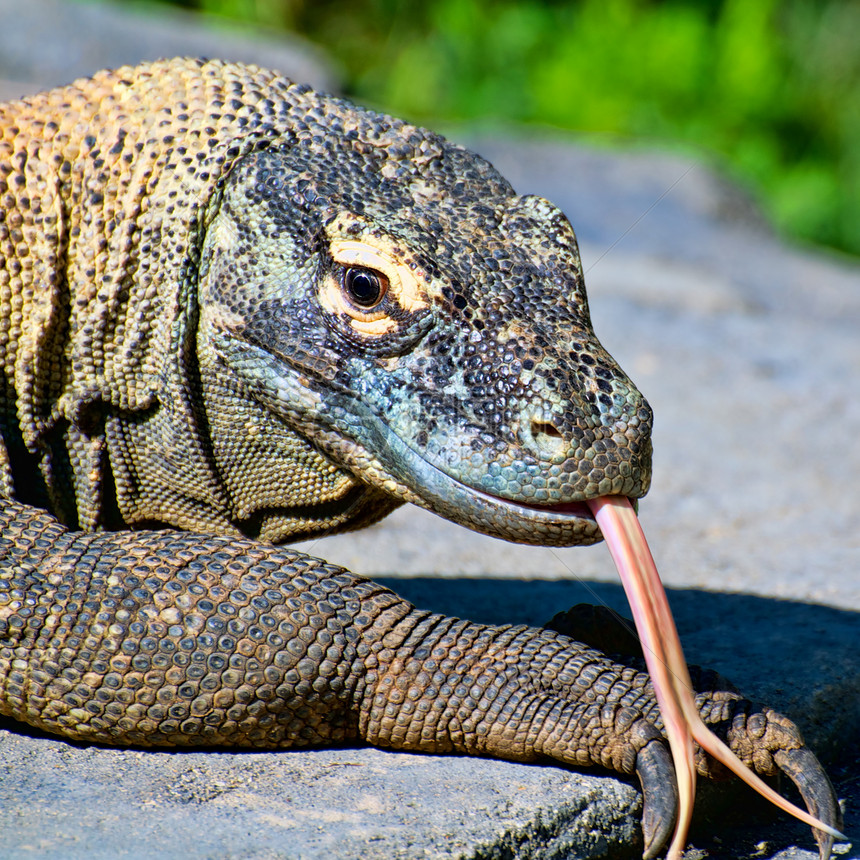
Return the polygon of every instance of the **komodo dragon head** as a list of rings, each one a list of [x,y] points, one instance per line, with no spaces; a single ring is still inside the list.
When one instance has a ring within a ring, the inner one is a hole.
[[[470,527],[510,540],[559,545],[595,542],[601,535],[584,501],[607,495],[641,498],[650,480],[650,408],[592,332],[576,239],[563,213],[542,198],[518,195],[486,161],[424,129],[315,92],[264,70],[214,61],[176,60],[105,72],[33,98],[27,110],[53,119],[29,128],[33,157],[8,158],[8,170],[33,173],[29,189],[51,216],[34,231],[47,249],[21,263],[26,278],[52,289],[36,290],[15,372],[22,439],[33,453],[68,445],[78,510],[64,511],[65,520],[87,526],[154,523],[243,533],[274,540],[363,524],[408,500]],[[266,451],[236,441],[253,426],[263,437],[282,434]],[[116,512],[100,485],[107,450],[116,489]],[[64,498],[63,471],[44,466],[47,479]],[[247,464],[264,456],[255,475]],[[61,360],[54,342],[66,338]]]
[[[353,134],[327,134],[299,147],[272,145],[236,160],[211,215],[204,245],[200,294],[203,328],[220,356],[270,408],[285,415],[332,458],[369,484],[477,530],[519,542],[564,545],[594,543],[601,535],[583,500],[609,494],[641,498],[650,483],[650,407],[593,334],[575,234],[562,211],[540,197],[520,195],[483,159],[427,131],[405,127],[394,145],[383,129],[387,118],[358,111]]]

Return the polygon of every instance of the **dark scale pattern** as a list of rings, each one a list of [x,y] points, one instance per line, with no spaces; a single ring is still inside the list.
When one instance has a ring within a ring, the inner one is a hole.
[[[598,536],[591,523],[566,521],[525,531],[502,512],[490,522],[464,500],[437,499],[422,473],[440,471],[450,482],[509,500],[550,507],[608,493],[642,496],[650,478],[650,409],[592,334],[575,239],[565,216],[543,199],[518,196],[484,161],[423,132],[434,157],[392,165],[373,148],[346,148],[330,137],[317,149],[297,151],[274,146],[239,160],[227,181],[203,249],[201,304],[213,322],[209,339],[222,359],[259,390],[272,409],[302,411],[319,444],[318,425],[323,422],[358,448],[349,456],[341,446],[328,452],[369,482],[436,510],[447,501],[446,516],[514,540],[562,544],[590,542]],[[337,244],[350,239],[371,246],[385,257],[379,269],[397,282],[402,275],[412,288],[392,288],[374,311],[375,330],[341,300],[330,300],[344,276]],[[398,475],[399,451],[392,455],[376,440],[392,433],[425,464]],[[449,194],[465,174],[470,179],[469,194]],[[301,373],[301,392],[289,381]]]
[[[560,633],[521,627],[491,628],[416,610],[388,590],[310,557],[270,545],[287,539],[367,525],[406,500],[485,533],[528,543],[564,545],[594,542],[601,535],[581,501],[604,494],[645,495],[650,479],[650,409],[592,332],[575,235],[561,211],[541,198],[518,196],[487,162],[428,131],[320,94],[254,67],[177,59],[117,70],[0,108],[0,712],[67,736],[110,743],[297,746],[359,739],[394,748],[602,765],[639,776],[644,788],[646,855],[654,856],[672,828],[674,778],[649,680],[629,657],[618,663]],[[827,781],[791,723],[716,686],[699,693],[701,713],[762,774],[781,769],[801,784]],[[360,269],[378,281],[380,296],[351,297],[346,273]]]
[[[120,541],[108,535],[68,535],[48,516],[27,517],[3,511],[3,540],[17,564],[0,579],[0,610],[3,644],[0,654],[4,692],[3,712],[73,737],[124,744],[223,744],[271,748],[337,742],[358,737],[355,707],[365,685],[359,651],[360,636],[388,613],[404,614],[409,607],[389,591],[322,562],[287,550],[185,533],[138,533]],[[29,672],[15,671],[24,654],[29,662]]]
[[[307,555],[247,541],[168,531],[107,534],[69,532],[48,515],[11,502],[0,502],[3,563],[0,587],[0,712],[70,737],[113,744],[290,747],[336,743],[357,738],[398,749],[495,755],[528,762],[544,757],[584,766],[599,764],[628,774],[639,768],[639,751],[660,738],[659,720],[648,677],[552,631],[525,627],[491,627],[419,611],[382,587]],[[699,697],[703,714],[760,773],[775,773],[773,752],[801,744],[794,727],[778,715],[757,710],[736,694],[720,692],[710,672]],[[700,755],[699,771],[710,775],[711,763]]]

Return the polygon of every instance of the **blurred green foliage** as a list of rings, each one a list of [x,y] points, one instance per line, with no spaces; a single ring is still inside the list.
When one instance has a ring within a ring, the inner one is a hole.
[[[272,28],[290,29],[324,46],[344,66],[346,91],[355,98],[422,123],[475,119],[550,125],[616,141],[633,138],[682,143],[704,149],[753,189],[776,225],[790,236],[860,254],[860,2],[856,0],[427,0],[423,4],[401,0],[171,0],[178,4]]]

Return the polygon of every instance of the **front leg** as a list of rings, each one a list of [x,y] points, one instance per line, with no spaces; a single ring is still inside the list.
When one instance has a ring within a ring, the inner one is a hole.
[[[361,703],[361,736],[372,744],[399,749],[436,753],[453,752],[527,762],[549,759],[580,767],[597,765],[629,775],[637,773],[644,791],[643,827],[647,857],[654,857],[672,832],[677,797],[671,757],[661,733],[644,715],[655,707],[647,675],[614,663],[589,647],[542,629],[523,626],[489,626],[413,610],[374,646],[369,660],[368,698]]]
[[[541,628],[485,626],[420,611],[385,588],[303,554],[246,541],[170,532],[87,534],[69,532],[43,512],[2,501],[0,511],[4,547],[0,583],[0,712],[67,737],[114,744],[165,745],[227,745],[273,749],[361,740],[395,749],[491,755],[524,762],[548,757],[574,766],[600,765],[641,778],[645,794],[644,831],[647,857],[655,856],[671,831],[675,802],[672,762],[660,732],[648,677],[566,637]]]
[[[304,554],[245,541],[166,531],[85,534],[67,531],[45,512],[1,501],[3,546],[0,586],[0,712],[49,731],[85,741],[156,746],[224,745],[264,748],[316,746],[360,739],[392,749],[489,755],[526,762],[548,756],[575,765],[599,764],[628,774],[638,770],[645,785],[649,842],[659,847],[671,827],[674,805],[672,765],[658,730],[637,712],[648,677],[627,671],[625,678],[599,653],[539,628],[487,626],[420,611],[387,589]],[[656,813],[650,798],[670,798]]]

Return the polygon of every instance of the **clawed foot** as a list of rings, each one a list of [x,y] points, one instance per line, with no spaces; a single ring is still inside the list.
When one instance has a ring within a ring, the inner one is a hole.
[[[814,754],[805,746],[800,732],[791,721],[771,710],[755,706],[735,691],[731,684],[714,672],[690,666],[690,672],[700,713],[705,724],[755,773],[768,777],[784,774],[795,784],[810,814],[832,828],[842,828],[842,815],[832,784]],[[644,806],[642,823],[646,860],[655,857],[665,845],[672,833],[678,804],[678,791],[672,759],[666,744],[656,741],[642,748],[637,756],[636,771],[643,790]],[[642,652],[633,623],[605,607],[580,604],[565,612],[557,614],[545,627],[580,641],[585,641],[635,670],[644,671]],[[724,778],[728,771],[698,747],[696,751],[697,772],[702,776]],[[830,858],[835,835],[813,828],[821,860]],[[649,712],[645,717],[661,728],[659,713]]]

